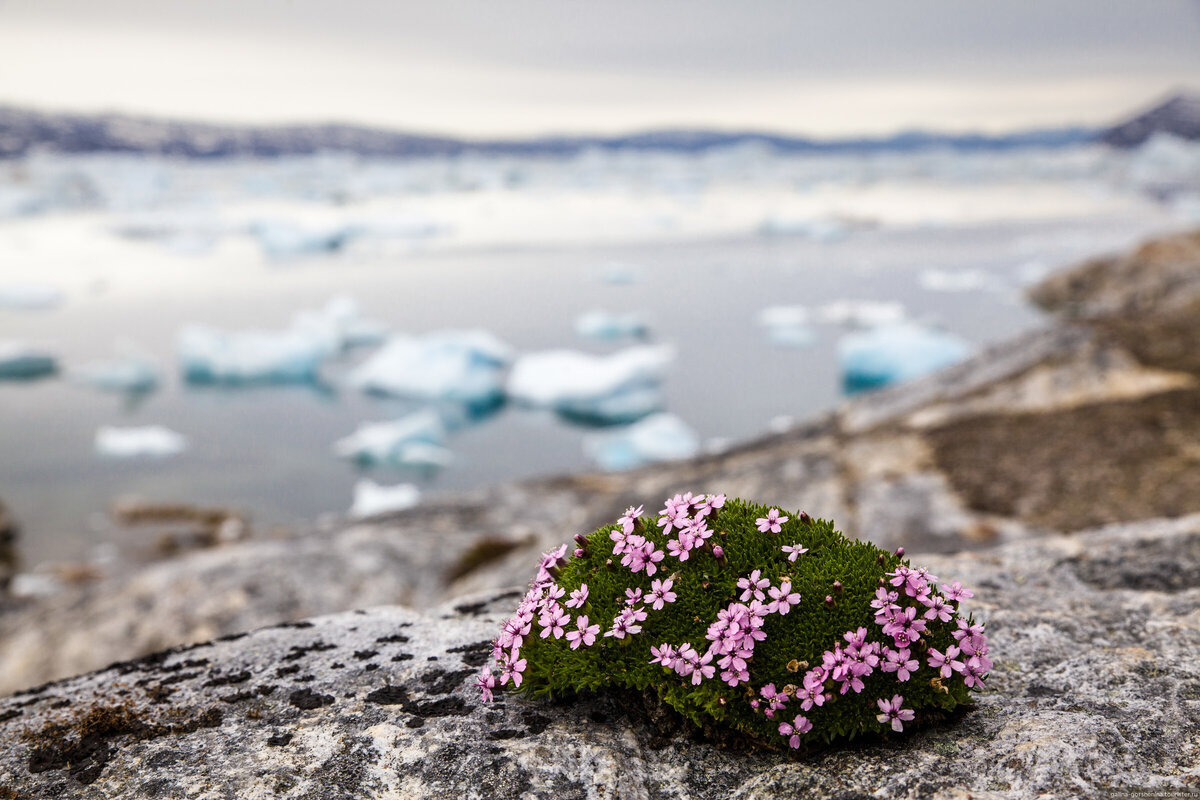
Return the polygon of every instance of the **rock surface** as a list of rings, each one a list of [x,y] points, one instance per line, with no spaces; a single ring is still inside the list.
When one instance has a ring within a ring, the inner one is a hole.
[[[542,701],[501,695],[493,706],[481,705],[472,683],[502,616],[516,604],[520,591],[478,596],[423,613],[395,607],[345,613],[171,651],[21,693],[0,703],[0,798],[168,798],[666,798],[1003,798],[1096,796],[1105,788],[1200,791],[1200,514],[1006,544],[987,552],[932,556],[923,561],[942,578],[960,580],[976,589],[972,610],[987,623],[996,668],[974,711],[897,735],[795,757],[780,752],[740,751],[703,740],[668,714],[650,714],[636,698],[605,695]]]
[[[140,568],[112,568],[98,580],[66,586],[55,595],[11,601],[0,616],[0,692],[99,668],[109,662],[272,624],[380,604],[429,608],[465,593],[495,590],[525,581],[537,554],[614,519],[630,504],[654,505],[678,491],[718,491],[834,519],[846,534],[864,536],[886,548],[904,545],[911,554],[978,549],[1106,524],[1200,513],[1200,283],[1200,232],[1154,241],[1126,255],[1098,259],[1050,279],[1033,293],[1034,300],[1061,315],[1052,325],[987,349],[974,359],[923,380],[860,397],[813,421],[715,455],[618,474],[591,474],[519,483],[441,499],[395,515],[292,535],[282,540],[241,542]]]

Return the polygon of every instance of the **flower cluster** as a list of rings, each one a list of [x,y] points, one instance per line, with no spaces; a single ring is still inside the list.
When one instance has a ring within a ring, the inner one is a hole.
[[[565,545],[544,554],[531,586],[492,644],[495,667],[484,666],[477,681],[485,701],[503,686],[534,694],[596,690],[608,685],[655,690],[662,699],[699,723],[712,718],[751,735],[792,749],[870,731],[900,731],[920,713],[946,711],[969,701],[968,692],[981,689],[992,665],[982,625],[960,614],[959,603],[973,595],[956,582],[939,587],[936,576],[868,543],[847,540],[827,522],[717,495],[685,493],[669,498],[657,516],[645,516],[643,506],[630,507],[615,523],[576,538],[571,558]]]

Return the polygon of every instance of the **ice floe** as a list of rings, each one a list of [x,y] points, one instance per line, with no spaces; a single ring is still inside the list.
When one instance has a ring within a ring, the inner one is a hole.
[[[844,387],[849,394],[910,380],[934,372],[964,360],[971,352],[971,346],[958,336],[911,322],[886,325],[847,334],[839,342],[838,347]]]
[[[0,286],[0,309],[28,311],[47,310],[58,306],[63,301],[63,292],[58,288],[49,284],[35,283],[13,283]]]
[[[388,486],[378,484],[368,479],[361,479],[355,484],[353,502],[347,516],[358,519],[409,509],[417,505],[420,497],[420,492],[415,485],[407,483]]]
[[[804,347],[812,344],[815,340],[815,333],[808,323],[810,315],[805,307],[796,305],[766,307],[759,313],[758,322],[766,331],[769,338],[775,344],[788,347]]]
[[[939,292],[957,292],[993,290],[999,288],[998,281],[990,274],[982,270],[975,269],[955,270],[928,269],[921,272],[918,276],[918,283],[924,290]]]
[[[0,340],[0,380],[19,380],[36,378],[54,374],[58,368],[57,357],[45,349],[14,340]]]
[[[816,316],[820,322],[859,328],[867,328],[898,323],[906,319],[906,311],[902,303],[891,301],[851,300],[838,300],[823,305],[817,309]]]
[[[203,325],[192,324],[182,328],[177,339],[178,356],[183,376],[188,382],[233,384],[312,381],[317,379],[322,361],[335,353],[338,348],[337,340],[313,331],[291,329],[280,331],[243,331],[229,332]]]
[[[626,470],[652,463],[690,458],[699,452],[700,440],[695,431],[676,415],[660,411],[624,428],[590,434],[584,440],[584,450],[589,459],[603,470],[610,471]]]
[[[293,222],[270,220],[259,220],[250,225],[249,232],[258,242],[265,256],[273,260],[284,260],[316,255],[336,253],[344,249],[354,236],[356,231],[349,225],[336,224],[314,227],[308,227]]]
[[[103,456],[113,458],[153,457],[165,457],[178,454],[187,449],[188,443],[186,437],[167,428],[157,425],[136,427],[127,427],[101,426],[96,433],[94,443],[96,452]]]
[[[147,393],[156,389],[160,381],[160,368],[153,358],[131,345],[120,345],[118,349],[118,355],[115,359],[93,362],[69,369],[68,376],[71,381],[105,391],[136,393]]]
[[[330,299],[322,309],[315,311],[300,311],[293,318],[292,329],[306,332],[316,338],[336,342],[338,348],[344,348],[379,344],[388,337],[387,324],[363,316],[355,299],[348,295],[339,295]]]
[[[643,338],[648,332],[647,322],[637,313],[616,313],[599,310],[593,310],[577,316],[574,325],[575,332],[580,336],[597,340],[613,340],[623,338]]]
[[[348,383],[364,391],[392,396],[451,401],[473,405],[488,405],[502,401],[504,389],[503,372],[513,358],[513,349],[492,334],[482,330],[434,332],[423,336],[392,335],[384,345],[350,373]]]
[[[354,433],[335,442],[333,448],[336,456],[367,466],[385,466],[433,469],[448,466],[453,460],[453,454],[444,446],[446,426],[434,410],[424,410],[396,420],[361,424]]]
[[[674,356],[674,349],[668,345],[638,345],[607,355],[596,355],[570,350],[553,350],[524,355],[517,360],[510,373],[507,386],[510,399],[526,405],[553,410],[565,417],[587,423],[610,424],[635,421],[662,408],[661,383]]]

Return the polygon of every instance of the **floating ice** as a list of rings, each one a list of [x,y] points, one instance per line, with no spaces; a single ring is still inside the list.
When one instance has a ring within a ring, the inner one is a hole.
[[[446,435],[445,426],[438,413],[427,409],[393,421],[361,424],[354,433],[337,441],[334,445],[334,452],[338,457],[351,460],[363,465],[381,465],[397,467],[437,468],[447,466],[453,459],[451,452],[443,446]]]
[[[330,299],[320,311],[301,311],[293,317],[292,329],[305,332],[315,337],[335,342],[339,348],[378,344],[386,339],[388,331],[384,323],[363,317],[355,300],[350,295],[339,295]]]
[[[765,218],[759,225],[758,232],[764,236],[800,236],[819,242],[832,242],[845,239],[850,230],[846,223],[833,219],[791,219],[772,215]]]
[[[57,358],[46,350],[17,341],[9,340],[0,340],[0,380],[17,380],[37,378],[55,373],[58,369]]]
[[[532,406],[551,409],[566,417],[586,422],[608,424],[634,421],[662,408],[660,384],[674,355],[673,347],[666,345],[629,347],[609,355],[594,355],[570,350],[556,350],[526,355],[517,360],[509,376],[508,393],[513,400]]]
[[[0,286],[0,309],[29,311],[50,309],[56,307],[62,302],[63,296],[61,290],[52,285],[36,283],[16,283]]]
[[[959,292],[988,290],[997,288],[995,279],[985,271],[973,269],[957,270],[928,269],[921,272],[918,277],[918,281],[921,287],[929,291],[946,292]]]
[[[417,505],[420,494],[417,487],[408,483],[389,486],[380,485],[368,479],[361,479],[355,484],[353,502],[348,514],[351,518],[358,519],[409,509]]]
[[[969,344],[957,336],[913,323],[899,323],[848,334],[839,342],[839,354],[842,367],[844,388],[849,394],[910,380],[934,372],[959,362],[968,356],[971,349]]]
[[[311,381],[317,379],[320,363],[338,350],[339,341],[326,333],[294,329],[279,331],[250,331],[228,332],[201,325],[189,325],[180,330],[177,343],[178,354],[184,378],[193,383],[226,383],[231,384]]]
[[[265,256],[274,260],[284,260],[306,256],[335,253],[341,251],[353,237],[356,231],[346,225],[330,225],[322,227],[308,228],[289,222],[266,220],[260,220],[251,224],[249,232],[258,242]]]
[[[617,471],[631,469],[647,464],[688,458],[693,456],[700,450],[700,442],[696,432],[675,415],[663,412],[646,417],[638,422],[621,429],[588,435],[584,440],[584,450],[589,459],[602,469],[608,471]]]
[[[160,369],[152,358],[130,346],[122,346],[120,355],[115,360],[95,362],[70,370],[69,376],[72,381],[88,385],[101,390],[134,393],[148,393],[156,388],[160,379]]]
[[[817,317],[821,322],[861,328],[867,328],[903,322],[907,315],[902,303],[891,301],[847,300],[839,300],[821,306],[817,311]]]
[[[760,312],[758,320],[760,325],[764,327],[771,341],[776,344],[789,347],[803,347],[812,344],[816,335],[808,324],[809,315],[807,309],[801,306],[791,305],[789,306],[771,306]]]
[[[380,394],[427,399],[449,400],[474,405],[485,405],[499,402],[503,396],[503,371],[513,358],[512,348],[488,332],[480,330],[438,332],[419,337],[394,335],[376,352],[355,369],[349,376],[350,384],[362,390]]]
[[[640,338],[645,336],[648,330],[646,322],[638,315],[634,313],[619,314],[600,310],[595,310],[582,314],[576,318],[574,327],[577,334],[583,337],[601,340],[610,340],[628,337]]]
[[[121,458],[144,457],[166,457],[183,452],[187,447],[187,438],[162,426],[149,426],[122,428],[107,426],[100,427],[95,436],[95,451],[104,457]]]

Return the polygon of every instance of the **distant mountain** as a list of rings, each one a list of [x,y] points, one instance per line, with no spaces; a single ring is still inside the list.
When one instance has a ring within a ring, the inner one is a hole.
[[[1139,145],[1156,133],[1167,133],[1184,139],[1200,139],[1200,93],[1182,91],[1148,110],[1103,132],[1099,140],[1114,146],[1127,147]]]
[[[660,130],[616,136],[565,136],[510,140],[474,140],[419,135],[347,125],[278,126],[270,127],[228,126],[109,114],[101,115],[54,114],[0,106],[0,159],[20,157],[33,152],[70,153],[133,153],[198,158],[245,157],[273,157],[335,151],[374,157],[417,157],[468,154],[571,155],[590,148],[695,153],[739,144],[758,144],[789,152],[906,152],[942,148],[977,151],[1066,146],[1096,139],[1097,131],[1080,127],[1036,130],[1001,135],[936,133],[913,131],[879,138],[813,139],[754,132],[726,132],[707,130]]]

